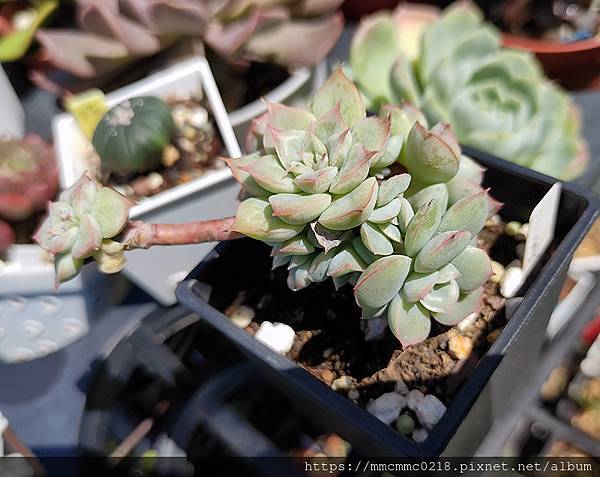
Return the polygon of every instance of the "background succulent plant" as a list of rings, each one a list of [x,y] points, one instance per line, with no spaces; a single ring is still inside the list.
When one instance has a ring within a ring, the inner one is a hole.
[[[461,142],[525,166],[564,180],[571,180],[581,174],[588,159],[587,147],[581,136],[578,112],[565,92],[545,78],[535,58],[529,54],[502,48],[498,30],[483,22],[481,12],[470,2],[457,2],[440,14],[432,7],[401,5],[393,14],[378,13],[363,20],[353,40],[350,61],[353,77],[369,102],[369,107],[375,110],[382,104],[409,101],[421,109],[431,122],[449,122]]]
[[[76,0],[79,30],[41,29],[36,36],[44,51],[44,56],[59,68],[81,77],[95,77],[112,72],[132,59],[150,56],[184,38],[199,38],[230,62],[269,61],[291,68],[315,64],[322,60],[335,43],[343,28],[343,20],[340,13],[334,13],[343,0],[275,0],[266,2],[259,0],[114,0],[108,1]]]
[[[480,186],[483,169],[463,156],[449,126],[441,124],[428,131],[420,113],[409,105],[382,107],[379,116],[367,116],[359,91],[338,69],[313,98],[308,111],[270,103],[267,114],[254,121],[247,144],[257,151],[238,159],[226,159],[234,175],[250,196],[240,205],[233,230],[273,245],[273,267],[288,265],[288,286],[294,291],[332,277],[336,287],[351,283],[365,319],[387,314],[391,330],[404,346],[419,342],[429,336],[431,316],[444,325],[454,325],[478,308],[483,285],[491,273],[490,261],[485,252],[473,246],[472,240],[499,207]],[[408,172],[390,176],[390,170],[398,160]]]
[[[111,239],[120,233],[127,224],[129,211],[129,205],[125,197],[108,187],[101,187],[94,181],[84,175],[76,184],[61,193],[57,201],[49,203],[49,214],[33,238],[44,248],[55,256],[55,263],[57,282],[63,282],[77,275],[86,259],[94,257],[103,272],[112,273],[119,271],[124,266],[123,245]]]
[[[57,170],[51,147],[38,137],[30,134],[23,139],[0,139],[0,221],[2,229],[0,244],[0,252],[8,247],[14,239],[14,233],[8,223],[1,221],[15,222],[27,219],[35,212],[44,210],[48,201],[52,199],[58,189]]]

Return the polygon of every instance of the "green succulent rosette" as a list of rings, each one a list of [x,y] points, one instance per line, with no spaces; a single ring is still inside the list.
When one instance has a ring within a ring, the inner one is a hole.
[[[525,52],[503,48],[498,30],[483,21],[482,14],[476,6],[467,2],[458,2],[440,13],[431,7],[402,5],[393,13],[378,13],[363,20],[353,40],[350,58],[351,75],[367,100],[369,109],[376,110],[383,104],[409,101],[421,109],[431,123],[444,122],[450,123],[460,142],[563,180],[572,180],[581,175],[588,160],[587,146],[581,136],[580,123],[577,111],[568,95],[545,77],[533,55]]]
[[[475,237],[499,206],[480,186],[484,169],[462,155],[459,146],[448,125],[440,124],[429,130],[421,113],[409,105],[382,107],[378,116],[368,116],[358,88],[338,69],[316,94],[307,110],[270,103],[267,113],[254,121],[249,134],[247,147],[254,152],[240,158],[226,160],[247,197],[240,205],[234,225],[236,231],[272,246],[273,268],[284,266],[288,268],[288,286],[295,291],[332,278],[336,288],[351,284],[364,319],[387,315],[391,330],[404,346],[422,341],[429,335],[432,318],[445,325],[456,324],[478,308],[482,293],[482,286],[492,273],[488,256],[473,245]]]

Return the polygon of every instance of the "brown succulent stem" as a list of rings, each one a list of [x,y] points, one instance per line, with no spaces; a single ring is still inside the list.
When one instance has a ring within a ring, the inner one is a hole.
[[[235,217],[229,217],[221,219],[175,224],[150,224],[139,221],[131,221],[122,234],[122,241],[127,249],[147,248],[157,245],[180,245],[232,240],[243,237],[243,235],[232,230]]]

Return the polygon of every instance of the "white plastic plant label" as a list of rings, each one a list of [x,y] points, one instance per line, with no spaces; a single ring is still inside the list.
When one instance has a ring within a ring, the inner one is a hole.
[[[555,228],[562,187],[561,183],[557,182],[549,190],[533,210],[530,216],[522,268],[522,279],[523,282],[545,252],[547,248],[554,238]]]
[[[25,129],[25,122],[24,111],[18,98],[0,63],[0,104],[2,107],[2,114],[0,114],[0,136],[23,137]]]

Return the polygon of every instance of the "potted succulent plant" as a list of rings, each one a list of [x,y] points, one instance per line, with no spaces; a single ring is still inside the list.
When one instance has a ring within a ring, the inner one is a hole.
[[[521,165],[563,180],[573,180],[584,173],[589,157],[588,148],[581,135],[578,113],[570,97],[545,77],[538,63],[531,54],[502,47],[500,33],[491,25],[483,22],[482,13],[470,2],[458,2],[440,13],[433,7],[402,5],[393,13],[379,13],[364,19],[353,38],[350,55],[350,67],[352,76],[369,102],[368,108],[377,111],[381,104],[407,101],[422,109],[431,122],[444,121],[450,123],[460,142]]]
[[[107,110],[98,125],[94,122],[86,135],[72,114],[65,113],[58,116],[52,121],[62,189],[70,187],[85,173],[117,188],[135,203],[129,211],[130,218],[151,221],[178,221],[195,218],[197,213],[210,215],[216,207],[223,215],[235,212],[238,189],[224,163],[217,158],[222,154],[235,157],[241,153],[207,62],[201,58],[180,63],[107,95],[106,102]],[[159,266],[150,274],[148,268],[148,255],[141,256],[133,254],[125,269],[126,274],[164,304],[171,304],[175,301],[174,287],[190,270],[189,254],[202,255],[210,251],[210,246],[205,244],[150,253],[150,261]]]
[[[78,338],[87,331],[89,318],[116,298],[113,286],[121,284],[118,280],[108,280],[93,269],[88,269],[81,277],[66,286],[61,295],[56,295],[55,272],[50,255],[32,242],[31,237],[37,227],[48,202],[54,198],[58,188],[57,171],[51,147],[38,137],[29,135],[22,139],[0,139],[0,302],[3,312],[0,318],[0,335],[2,342],[0,349],[0,361],[5,362],[29,360],[52,352]]]
[[[520,376],[513,367],[532,360],[541,344],[549,313],[556,302],[572,251],[599,210],[593,200],[570,189],[562,196],[559,225],[550,250],[526,282],[513,282],[512,264],[521,260],[516,234],[526,235],[525,227],[510,225],[507,219],[523,222],[553,182],[549,178],[471,151],[490,168],[485,181],[507,203],[502,217],[496,215],[500,206],[481,185],[484,169],[463,154],[449,126],[441,123],[429,130],[422,114],[410,105],[382,107],[379,116],[367,116],[359,90],[338,69],[312,99],[309,110],[271,104],[267,113],[254,121],[246,146],[256,151],[244,157],[226,159],[234,177],[243,185],[245,197],[235,217],[182,224],[149,224],[120,220],[107,237],[100,228],[82,230],[81,191],[95,187],[83,177],[52,210],[36,237],[42,246],[65,257],[74,255],[71,241],[53,242],[67,231],[86,236],[87,257],[120,259],[124,251],[155,246],[250,238],[220,245],[178,289],[178,297],[221,333],[234,340],[287,390],[333,423],[333,429],[374,454],[426,455],[439,453],[450,441],[464,444],[463,450],[474,446]],[[504,311],[505,299],[515,296],[520,286],[526,294],[517,310]],[[61,280],[76,275],[82,262],[69,261],[70,267]],[[127,206],[124,198],[112,205],[122,220]],[[103,251],[103,239],[119,244]],[[498,408],[491,411],[485,405],[492,397]],[[242,265],[253,273],[231,273]],[[269,272],[269,247],[276,271]],[[60,207],[71,212],[62,216],[54,212]],[[100,210],[100,221],[106,220],[106,210]]]
[[[480,2],[488,17],[503,30],[502,40],[504,45],[533,53],[538,59],[549,77],[556,80],[566,89],[598,89],[600,85],[600,64],[597,59],[600,52],[600,40],[598,27],[600,23],[600,2],[588,0],[568,2],[562,1],[545,2],[527,0],[523,1],[506,0],[502,2]]]
[[[190,54],[207,54],[234,126],[242,135],[252,118],[266,111],[260,99],[262,95],[275,102],[294,102],[311,95],[315,84],[325,79],[326,66],[322,61],[340,36],[343,26],[343,16],[337,10],[342,0],[316,2],[305,0],[282,0],[267,3],[256,1],[249,2],[202,0],[135,2],[124,0],[113,2],[96,2],[88,0],[76,0],[75,5],[76,28],[41,28],[35,35],[41,49],[35,55],[46,63],[49,72],[57,69],[72,74],[83,85],[101,86],[124,72],[146,71],[152,60],[160,54],[159,63]],[[75,90],[77,85],[70,84],[68,89]]]

